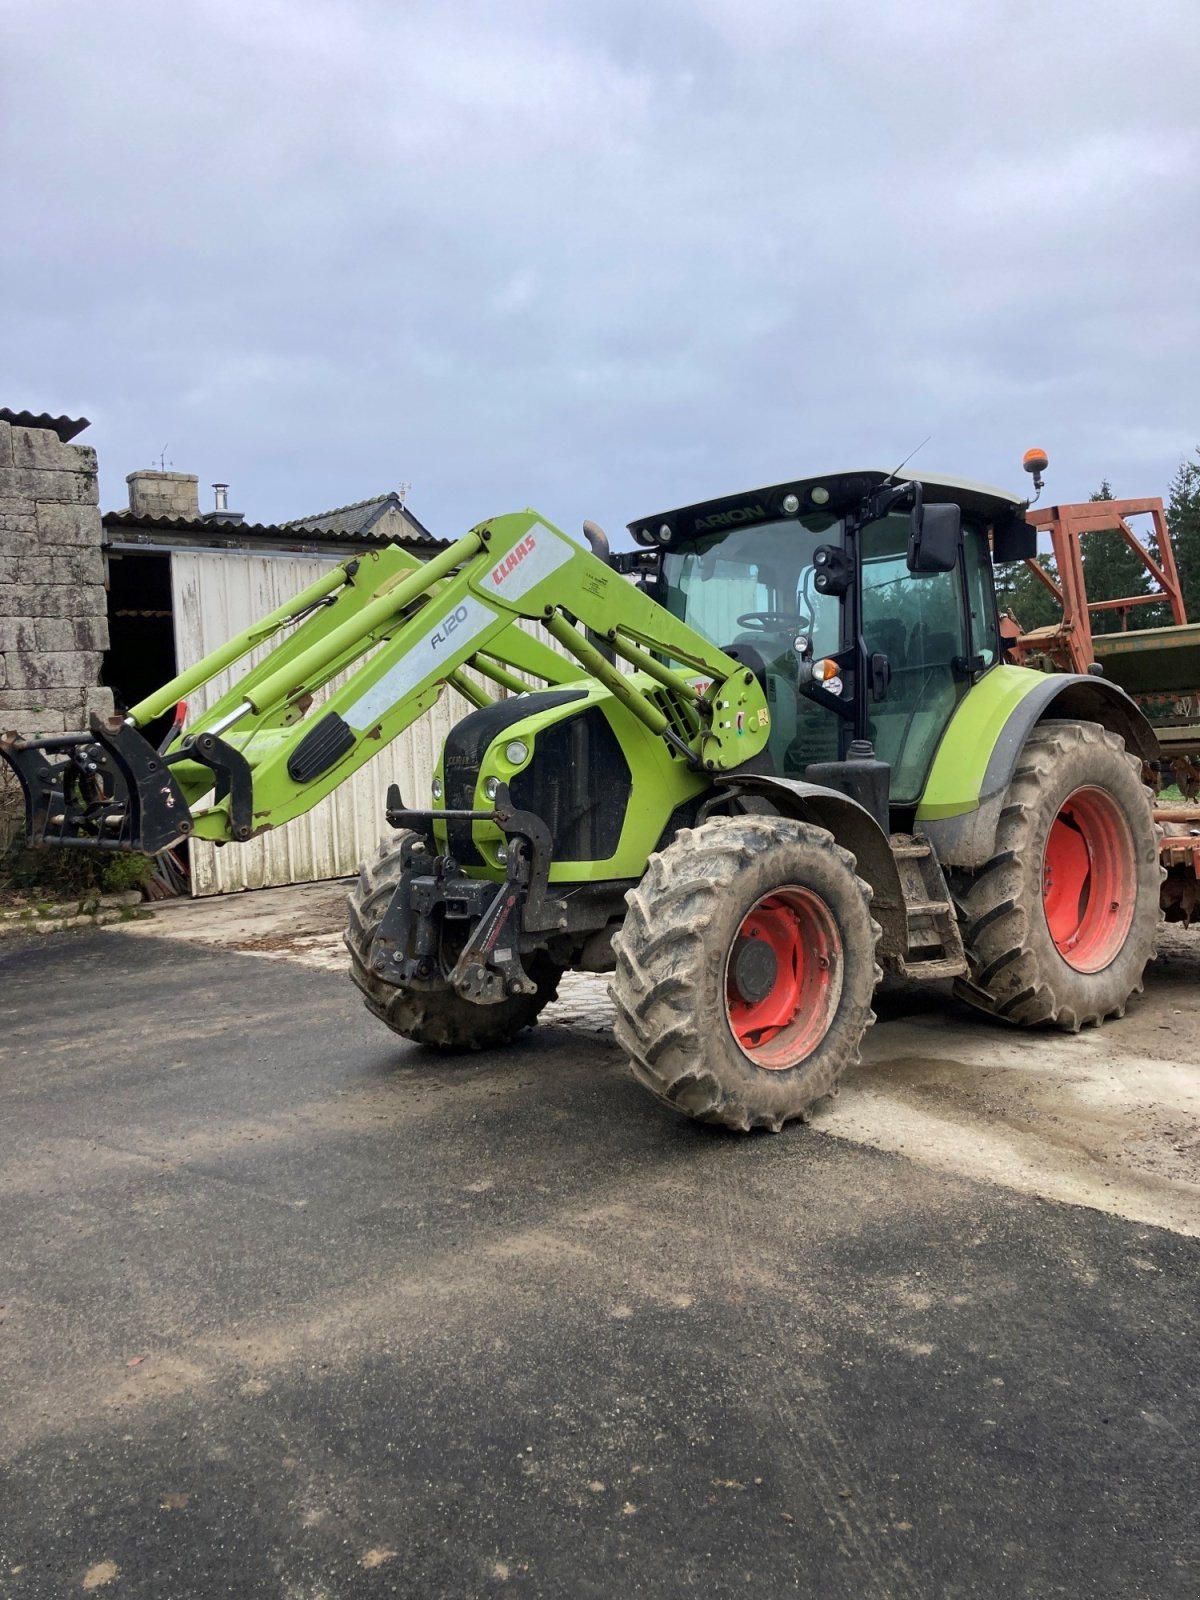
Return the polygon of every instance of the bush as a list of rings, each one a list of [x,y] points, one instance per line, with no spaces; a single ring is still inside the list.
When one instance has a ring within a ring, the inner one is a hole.
[[[24,825],[24,804],[21,788],[14,772],[7,762],[0,760],[0,857],[2,857],[22,834]]]
[[[19,783],[8,764],[0,760],[0,897],[17,897],[41,901],[68,902],[93,900],[99,895],[144,888],[153,871],[153,859],[146,855],[72,849],[30,849],[24,845],[24,802]]]
[[[100,895],[144,888],[152,872],[154,863],[149,856],[74,849],[30,849],[18,840],[0,851],[0,896],[58,902],[84,902]]]

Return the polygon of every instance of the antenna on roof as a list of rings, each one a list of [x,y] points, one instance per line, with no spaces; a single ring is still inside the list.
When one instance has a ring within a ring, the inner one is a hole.
[[[404,482],[399,485],[396,491],[401,507],[405,507],[406,497],[412,486],[410,482]]]
[[[884,486],[894,480],[899,472],[930,440],[933,436],[929,435],[904,458],[891,472]]]
[[[165,471],[168,465],[173,466],[173,462],[168,463],[166,459],[165,452],[168,447],[165,443],[160,453],[159,466],[159,471]]]

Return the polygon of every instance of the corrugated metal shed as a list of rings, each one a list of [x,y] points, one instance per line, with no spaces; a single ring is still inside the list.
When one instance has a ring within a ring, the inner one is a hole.
[[[434,766],[448,728],[471,707],[449,691],[435,708],[305,816],[243,845],[217,847],[197,840],[190,844],[192,893],[199,896],[239,890],[310,881],[353,874],[387,830],[382,813],[387,784],[397,782],[406,798],[427,797]],[[331,562],[328,557],[196,549],[171,553],[172,590],[177,658],[181,670],[316,580]],[[195,704],[211,704],[248,665],[262,657],[259,651],[213,682]]]

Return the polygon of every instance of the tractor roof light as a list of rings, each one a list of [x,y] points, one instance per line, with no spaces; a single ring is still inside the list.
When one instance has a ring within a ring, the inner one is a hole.
[[[669,543],[672,537],[672,530],[669,524],[663,523],[656,531],[654,535],[656,542],[662,545]]]
[[[1032,476],[1035,493],[1035,497],[1040,496],[1043,486],[1042,474],[1048,468],[1048,455],[1044,449],[1035,447],[1026,451],[1023,458],[1023,469]]]

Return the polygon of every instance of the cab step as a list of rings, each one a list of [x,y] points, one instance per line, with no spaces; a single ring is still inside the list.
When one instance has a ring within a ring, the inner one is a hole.
[[[904,836],[894,835],[892,841],[892,853],[897,860],[904,859],[922,859],[932,856],[932,848],[927,840],[923,838],[905,839]]]
[[[941,916],[951,912],[953,908],[949,900],[930,900],[928,901],[906,901],[906,913],[910,920],[919,916]]]
[[[904,897],[909,948],[894,965],[901,976],[914,980],[931,981],[966,975],[968,967],[957,917],[940,865],[928,840],[922,836],[897,834],[892,836],[891,845]]]

